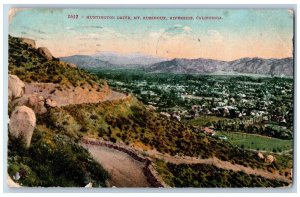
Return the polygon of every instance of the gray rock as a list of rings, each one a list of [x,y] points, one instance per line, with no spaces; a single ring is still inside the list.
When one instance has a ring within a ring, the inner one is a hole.
[[[9,101],[11,101],[17,98],[19,98],[23,96],[25,92],[25,84],[15,75],[9,75],[8,90],[9,97]]]
[[[17,187],[21,187],[18,183],[14,182],[10,176],[9,175],[8,173],[7,175],[7,181],[8,187],[12,187],[13,188]]]
[[[24,105],[31,108],[37,114],[43,114],[47,112],[47,110],[45,106],[45,101],[44,97],[35,93],[33,94],[25,95],[22,97],[17,99],[13,102],[13,106],[20,106]]]
[[[45,47],[39,47],[38,50],[39,54],[46,58],[48,60],[52,60],[53,58],[53,57],[50,51]]]
[[[264,159],[264,156],[260,151],[257,155],[259,159]]]
[[[276,161],[275,157],[271,155],[267,155],[266,160],[267,163],[274,163],[272,162]]]
[[[29,147],[34,129],[36,125],[36,117],[34,111],[30,108],[26,106],[17,106],[12,113],[10,118],[9,131],[12,136],[19,139],[19,138],[23,138],[26,147]]]
[[[72,63],[67,63],[68,66],[72,68],[77,68],[77,65]]]
[[[53,107],[57,107],[57,102],[56,101],[49,98],[47,99],[46,100],[46,106]]]
[[[36,48],[36,45],[35,40],[27,38],[20,38],[22,42],[27,44],[33,48]]]

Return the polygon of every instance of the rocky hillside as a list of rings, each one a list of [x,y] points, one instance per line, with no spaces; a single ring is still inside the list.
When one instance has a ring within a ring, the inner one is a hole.
[[[66,62],[71,63],[78,65],[79,68],[83,68],[87,70],[96,69],[96,68],[105,69],[112,68],[117,69],[115,68],[120,68],[120,65],[116,64],[113,64],[109,62],[101,60],[91,56],[85,55],[72,55],[74,56],[63,57],[60,59]]]
[[[207,59],[203,59],[175,59],[154,64],[144,70],[148,71],[160,73],[167,72],[185,74],[189,73],[194,74],[201,74],[208,73],[212,74],[225,73],[234,73],[249,74],[270,75],[274,75],[281,76],[279,75],[292,76],[293,74],[293,58],[275,59],[249,58],[244,58],[232,61],[222,61]]]
[[[23,41],[24,39],[9,36],[9,74],[16,75],[24,82],[36,82],[51,83],[60,84],[61,87],[64,88],[80,86],[92,87],[101,89],[102,85],[104,85],[105,81],[85,71],[78,68],[74,64],[66,63],[61,61],[57,58],[53,57],[50,51],[44,47],[36,49],[33,44],[29,44]]]
[[[28,102],[29,98],[33,99],[32,96],[37,93],[43,99],[55,100],[55,105],[61,106],[70,104],[91,103],[100,102],[111,98],[114,93],[110,89],[105,81],[77,67],[75,64],[63,62],[52,56],[51,52],[46,48],[44,47],[36,49],[34,40],[19,38],[9,37],[9,74],[12,76],[17,76],[24,82],[25,94],[23,98],[18,100],[13,103],[14,105]]]
[[[103,95],[107,94],[109,88],[104,81],[86,72],[79,69],[74,65],[62,62],[52,56],[50,51],[46,48],[36,48],[35,41],[30,39],[16,38],[9,36],[9,80],[8,84],[9,100],[9,122],[8,161],[8,173],[12,181],[21,186],[38,186],[51,187],[57,186],[70,187],[83,187],[87,185],[92,185],[96,187],[106,187],[106,181],[109,176],[99,163],[95,162],[86,150],[77,143],[78,138],[68,136],[59,130],[54,130],[50,127],[45,126],[45,122],[43,116],[46,120],[48,111],[60,105],[60,100],[55,101],[53,95],[56,90],[60,97],[67,97],[68,104],[80,101],[77,97],[89,98],[89,94],[96,92]],[[74,99],[70,98],[73,92],[80,94]],[[55,87],[46,94],[48,87]],[[87,94],[81,94],[84,89]],[[96,100],[93,102],[98,102],[102,100]],[[91,100],[84,99],[84,102]]]

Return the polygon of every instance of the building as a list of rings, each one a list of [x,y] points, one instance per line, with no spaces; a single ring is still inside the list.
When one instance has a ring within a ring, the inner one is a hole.
[[[202,132],[206,134],[207,135],[214,136],[216,133],[212,128],[206,127],[202,129]]]

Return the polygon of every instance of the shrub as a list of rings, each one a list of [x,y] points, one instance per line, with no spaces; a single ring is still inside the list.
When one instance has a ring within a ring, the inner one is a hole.
[[[43,132],[36,129],[32,138],[30,149],[20,149],[20,141],[13,138],[9,137],[8,148],[8,172],[11,177],[17,172],[19,172],[21,177],[18,182],[25,186],[59,187],[84,187],[88,182],[92,182],[94,186],[100,186],[104,187],[106,179],[109,177],[107,172],[103,169],[101,165],[95,162],[86,150],[68,137],[61,135],[55,135],[52,133]]]

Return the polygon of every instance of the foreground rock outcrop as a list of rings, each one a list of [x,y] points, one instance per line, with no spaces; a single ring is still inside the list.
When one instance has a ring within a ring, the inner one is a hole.
[[[47,112],[47,110],[45,106],[45,98],[42,96],[35,93],[33,94],[26,94],[22,96],[23,97],[17,99],[13,102],[13,106],[21,106],[23,105],[31,108],[37,114],[43,114]]]
[[[49,61],[53,60],[53,57],[50,51],[45,47],[39,47],[38,50],[39,54],[41,55],[48,60],[51,60]]]
[[[23,42],[27,44],[33,48],[36,48],[36,44],[35,40],[27,38],[20,38],[22,42]]]
[[[11,101],[17,98],[19,98],[23,96],[25,92],[25,84],[15,75],[9,75],[8,87],[8,91],[9,101]]]
[[[49,98],[47,99],[46,100],[46,105],[49,107],[57,107],[57,102],[54,100]]]
[[[267,163],[272,163],[276,161],[275,157],[271,155],[267,155],[266,160]]]
[[[34,111],[30,108],[26,106],[17,106],[12,113],[10,117],[9,131],[12,136],[16,138],[22,138],[24,141],[26,147],[29,147],[34,129],[36,125],[36,117]]]
[[[264,159],[264,156],[260,151],[257,155],[259,159]]]
[[[7,183],[8,187],[17,188],[21,187],[18,183],[14,182],[10,176],[9,175],[8,173],[7,175]]]

